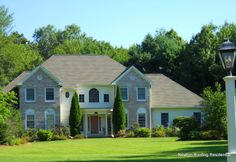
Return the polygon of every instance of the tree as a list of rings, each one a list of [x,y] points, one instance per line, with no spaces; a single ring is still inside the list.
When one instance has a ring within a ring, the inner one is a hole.
[[[69,121],[71,136],[76,136],[74,135],[80,134],[80,130],[81,118],[80,106],[79,105],[78,96],[76,92],[75,92],[72,99],[71,106],[70,110]]]
[[[120,88],[121,87],[117,86],[117,90],[115,99],[113,109],[113,128],[115,136],[119,131],[126,129],[125,128],[125,121],[126,123],[125,117],[125,113],[123,104],[121,95]]]
[[[204,99],[202,105],[203,103],[204,110],[203,108],[204,114],[204,118],[203,127],[208,130],[216,130],[222,136],[226,137],[227,131],[226,109],[226,99],[225,92],[222,92],[221,90],[221,86],[218,82],[217,84],[216,82],[215,87],[216,90],[214,91],[209,87],[205,88],[203,91],[202,95],[203,99]]]
[[[9,12],[7,8],[6,9],[3,5],[1,6],[0,7],[0,35],[4,34],[4,35],[9,33],[12,27],[13,18],[12,15],[14,14],[9,14]]]

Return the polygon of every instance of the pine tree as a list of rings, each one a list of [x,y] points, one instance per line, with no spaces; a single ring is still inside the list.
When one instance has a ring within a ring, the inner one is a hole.
[[[78,96],[76,92],[75,92],[73,96],[71,105],[70,112],[69,120],[70,130],[71,136],[76,136],[74,135],[80,134],[80,130],[81,116],[80,108],[78,100]]]
[[[113,108],[113,126],[114,134],[116,135],[120,130],[124,130],[125,128],[125,121],[126,123],[125,117],[125,113],[123,104],[121,95],[120,88],[121,87],[117,86],[117,91],[115,100]]]

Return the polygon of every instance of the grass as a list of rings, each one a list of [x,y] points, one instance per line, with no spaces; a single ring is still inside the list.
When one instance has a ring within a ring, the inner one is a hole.
[[[0,146],[0,162],[32,162],[36,161],[59,162],[66,162],[87,161],[92,162],[113,161],[129,162],[133,161],[142,162],[226,162],[226,157],[193,157],[179,156],[178,153],[182,153],[186,155],[196,154],[197,155],[202,154],[202,155],[210,153],[223,153],[227,152],[227,142],[218,140],[216,141],[177,141],[177,138],[121,138],[117,139],[107,138],[90,138],[92,139],[59,141],[43,142],[38,142],[17,146]]]

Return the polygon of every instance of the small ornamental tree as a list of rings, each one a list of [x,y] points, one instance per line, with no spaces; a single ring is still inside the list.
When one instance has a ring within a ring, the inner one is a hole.
[[[75,92],[72,99],[70,111],[69,121],[70,129],[71,136],[76,136],[74,135],[80,134],[80,130],[81,116],[80,108],[78,100],[78,96],[76,92]]]
[[[117,91],[115,100],[113,108],[113,127],[114,133],[116,136],[118,132],[125,129],[125,121],[126,123],[125,117],[125,113],[123,104],[121,94],[120,88],[121,87],[117,86]]]

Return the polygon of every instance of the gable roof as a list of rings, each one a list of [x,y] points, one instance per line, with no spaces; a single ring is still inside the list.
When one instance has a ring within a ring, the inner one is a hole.
[[[150,83],[151,85],[151,80],[142,73],[135,67],[133,66],[128,67],[130,68],[125,68],[127,69],[123,71],[112,83],[113,84],[115,84],[126,75],[132,70],[133,70],[142,78],[146,81]]]
[[[35,73],[39,70],[41,70],[46,73],[49,77],[55,81],[56,81],[60,86],[61,82],[55,75],[51,74],[51,72],[47,70],[47,69],[40,65],[37,67],[26,76],[21,80],[17,83],[17,85],[21,85],[29,78]]]
[[[154,108],[181,108],[197,107],[201,107],[201,102],[203,99],[199,96],[187,89],[182,86],[169,78],[162,74],[145,74],[151,81],[152,79],[152,86],[151,90],[152,92],[151,97],[152,95],[151,101],[153,109]]]
[[[30,71],[25,71],[23,72],[13,80],[6,86],[3,88],[3,91],[8,92],[12,90],[17,84],[30,74]]]
[[[42,64],[43,68],[44,67],[49,71],[61,81],[63,87],[72,88],[76,87],[76,86],[81,84],[82,86],[83,84],[90,85],[106,85],[111,84],[114,79],[127,68],[116,61],[105,55],[69,55],[71,56],[65,55],[54,55],[51,57]]]

